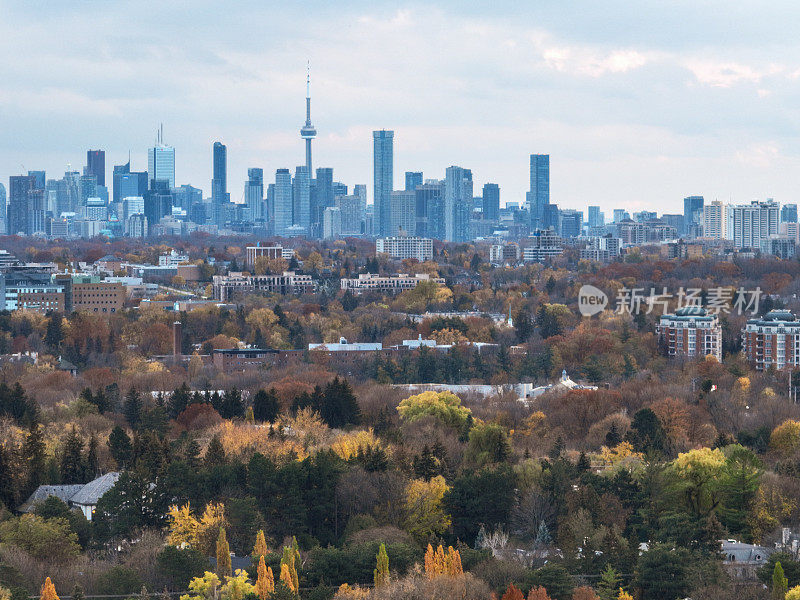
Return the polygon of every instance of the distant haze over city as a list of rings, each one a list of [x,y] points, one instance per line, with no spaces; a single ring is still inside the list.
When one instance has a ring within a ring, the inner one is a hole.
[[[0,66],[0,128],[0,182],[29,170],[46,170],[48,177],[61,177],[68,165],[80,170],[89,147],[106,149],[108,166],[125,163],[130,149],[134,171],[147,169],[147,151],[163,121],[165,141],[176,148],[176,184],[190,183],[211,194],[212,143],[220,139],[228,148],[228,189],[234,202],[241,202],[248,167],[262,167],[270,182],[276,169],[304,164],[304,148],[297,132],[303,123],[306,60],[312,61],[316,166],[333,167],[339,180],[366,184],[372,202],[372,129],[395,130],[395,189],[401,189],[404,170],[422,171],[425,177],[441,178],[450,164],[472,169],[477,190],[487,181],[500,184],[501,203],[525,201],[530,153],[551,154],[552,201],[564,208],[602,207],[680,212],[685,195],[740,202],[773,197],[780,202],[796,202],[798,55],[792,18],[774,19],[775,13],[797,11],[790,2],[778,3],[767,16],[755,2],[746,7],[719,3],[624,3],[517,3],[501,17],[490,3],[329,3],[238,2],[222,9],[218,3],[169,4],[146,2],[0,3],[0,47],[7,58]]]

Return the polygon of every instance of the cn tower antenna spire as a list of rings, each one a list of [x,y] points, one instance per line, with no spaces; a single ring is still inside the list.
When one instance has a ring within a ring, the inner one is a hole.
[[[307,63],[306,100],[306,121],[304,125],[300,130],[301,138],[305,140],[306,150],[306,165],[308,172],[309,178],[313,178],[312,169],[312,160],[311,143],[317,132],[311,121],[311,107],[310,84],[310,60]]]

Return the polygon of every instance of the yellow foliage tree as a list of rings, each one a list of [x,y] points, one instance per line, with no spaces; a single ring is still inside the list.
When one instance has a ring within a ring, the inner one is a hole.
[[[212,572],[206,571],[202,577],[196,577],[190,582],[188,587],[192,595],[186,593],[180,597],[180,600],[210,600],[215,599],[221,582],[218,576]]]
[[[289,567],[290,566],[284,563],[281,563],[281,568],[280,579],[286,586],[289,589],[294,593],[297,593],[292,575]]]
[[[800,586],[796,586],[787,591],[785,596],[785,600],[800,600]]]
[[[266,556],[268,552],[268,548],[266,542],[265,535],[263,530],[259,530],[257,534],[256,541],[254,546],[253,555],[252,553],[253,558]]]
[[[448,489],[445,480],[442,476],[435,476],[429,482],[421,479],[411,481],[406,488],[405,501],[405,529],[413,536],[421,542],[433,534],[442,534],[449,528],[451,521],[449,516],[444,510],[442,503],[443,498]]]
[[[221,576],[230,577],[232,573],[232,569],[230,552],[230,548],[227,539],[225,529],[221,526],[219,529],[219,536],[216,543],[216,558],[217,562],[216,569],[217,574]]]
[[[223,600],[242,600],[249,595],[255,593],[255,587],[249,581],[246,572],[241,569],[237,569],[234,575],[226,577],[226,581],[220,591]]]
[[[59,597],[56,592],[55,587],[51,581],[50,577],[47,577],[44,583],[41,588],[40,595],[40,600],[59,600]]]
[[[628,593],[621,588],[620,587],[619,594],[617,600],[634,600],[632,595]]]
[[[255,587],[255,592],[258,596],[260,600],[266,600],[268,596],[274,592],[274,577],[271,567],[266,567],[263,555],[260,555],[257,570],[257,579]]]
[[[170,507],[167,516],[169,533],[168,531],[167,543],[173,546],[182,548],[187,546],[193,548],[197,546],[200,529],[200,523],[191,512],[190,504],[188,503],[180,507],[174,505]]]
[[[788,419],[774,429],[771,434],[770,439],[770,446],[777,452],[784,457],[788,457],[795,453],[800,447],[800,421]]]
[[[424,558],[424,564],[425,574],[428,579],[432,579],[441,576],[448,576],[453,577],[464,573],[461,561],[460,553],[449,546],[446,552],[440,544],[435,551],[430,543],[428,544]]]
[[[448,425],[460,430],[471,413],[470,409],[463,407],[460,398],[451,392],[447,391],[440,392],[426,391],[402,400],[397,409],[403,420],[412,421],[428,416],[433,416]]]
[[[640,460],[643,456],[641,453],[635,452],[633,446],[628,441],[624,441],[612,448],[602,446],[600,454],[600,458],[607,466],[615,467],[625,462],[636,461]]]
[[[341,458],[346,461],[356,456],[360,449],[364,450],[370,447],[375,448],[381,447],[380,441],[374,434],[373,430],[371,429],[341,433],[331,445],[331,449]]]

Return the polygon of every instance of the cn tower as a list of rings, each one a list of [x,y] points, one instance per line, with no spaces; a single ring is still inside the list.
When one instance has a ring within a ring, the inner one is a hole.
[[[309,178],[313,178],[312,163],[312,153],[311,146],[312,140],[316,135],[316,130],[311,122],[311,108],[310,85],[310,62],[307,67],[307,82],[306,105],[306,120],[304,125],[300,131],[301,138],[305,140],[306,150],[306,163]]]

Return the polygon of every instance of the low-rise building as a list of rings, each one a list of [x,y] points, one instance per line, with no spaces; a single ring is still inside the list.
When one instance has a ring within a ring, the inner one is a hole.
[[[532,243],[523,249],[523,258],[525,262],[543,262],[563,253],[563,240],[550,228],[545,230],[538,230],[533,233],[530,238]]]
[[[519,244],[513,242],[505,244],[494,244],[490,246],[489,253],[489,259],[491,263],[495,265],[516,264],[521,259],[521,252]]]
[[[688,306],[676,310],[674,314],[665,314],[661,316],[657,329],[659,340],[665,354],[670,357],[683,356],[691,358],[696,357],[702,357],[710,355],[721,361],[722,357],[722,331],[718,316],[714,314],[709,314],[707,310],[699,306]]]
[[[414,236],[394,236],[392,237],[378,238],[376,241],[376,253],[383,253],[388,255],[392,258],[400,260],[409,259],[416,259],[421,262],[432,260],[433,256],[433,239]]]
[[[228,301],[237,296],[242,296],[248,294],[259,294],[274,293],[283,295],[313,293],[316,289],[316,282],[312,279],[311,275],[294,273],[294,271],[286,271],[278,275],[246,275],[240,272],[234,272],[227,275],[217,275],[213,277],[213,287],[214,299],[224,302]]]
[[[259,245],[253,246],[247,246],[245,253],[245,263],[247,270],[252,272],[255,267],[256,259],[260,257],[265,257],[269,259],[274,259],[281,258],[288,261],[294,256],[294,250],[290,248],[285,248],[281,245],[263,246]]]
[[[772,310],[762,317],[754,318],[747,321],[743,331],[743,347],[747,360],[758,370],[765,370],[773,366],[779,370],[787,366],[800,366],[800,323],[793,313],[787,310]]]
[[[387,276],[376,274],[366,273],[368,274],[361,274],[356,278],[341,278],[341,290],[349,290],[355,294],[360,294],[372,291],[389,294],[398,294],[404,291],[416,288],[420,283],[431,281],[442,286],[445,282],[443,278],[433,277],[425,273],[419,273],[414,275],[402,274]]]
[[[71,306],[67,310],[100,313],[115,313],[123,309],[126,296],[126,289],[122,283],[101,281],[98,277],[82,276],[72,277],[71,288]]]
[[[609,235],[604,236],[593,236],[585,238],[586,242],[586,247],[580,250],[580,259],[585,260],[590,260],[598,262],[611,262],[619,256],[622,243],[622,239]]]

